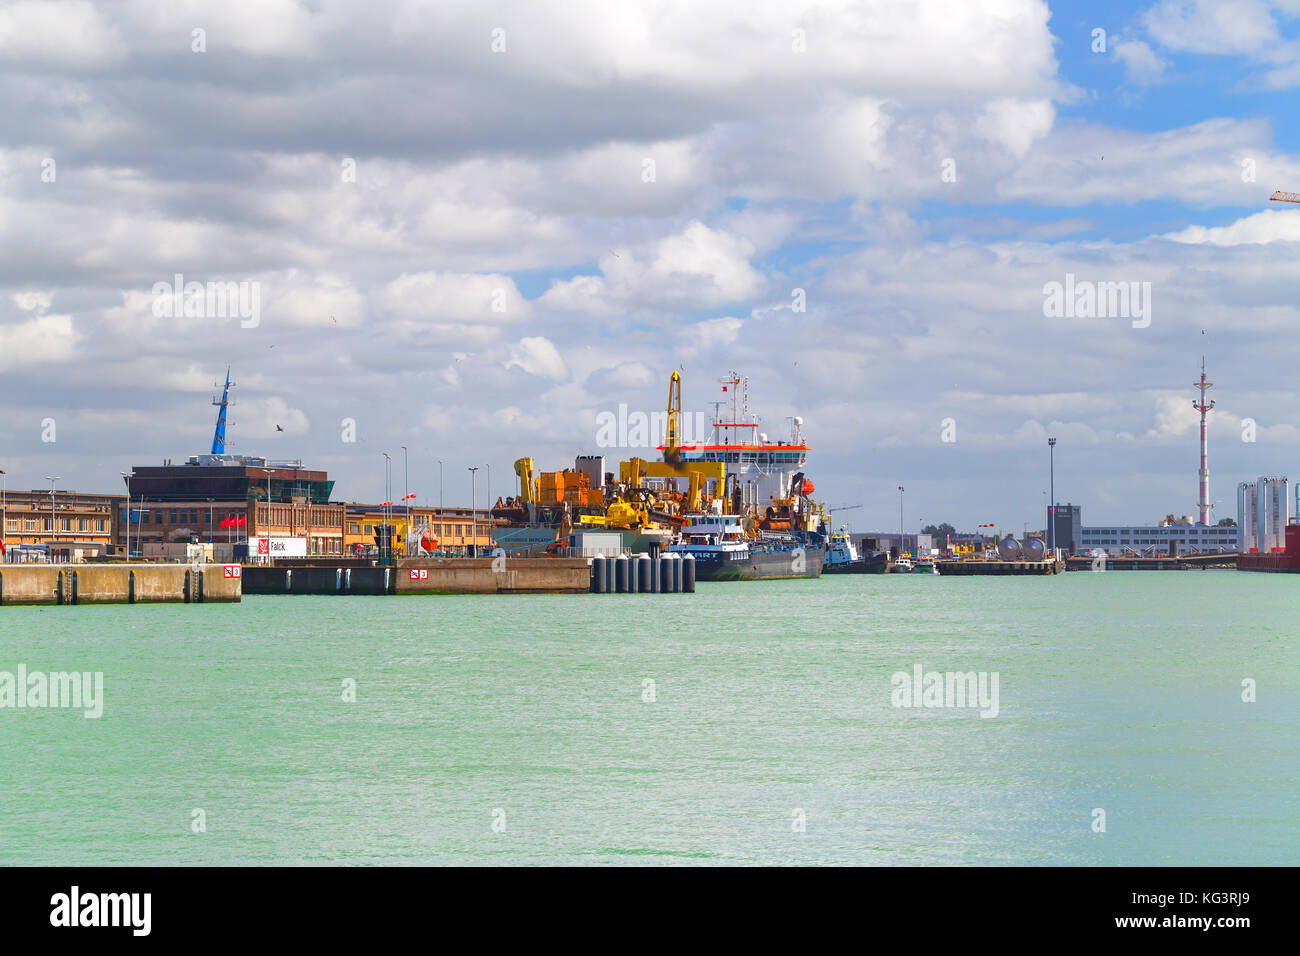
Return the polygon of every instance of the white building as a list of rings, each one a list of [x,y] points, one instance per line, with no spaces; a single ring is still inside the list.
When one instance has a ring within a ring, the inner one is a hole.
[[[1154,555],[1179,555],[1195,553],[1229,553],[1238,551],[1238,528],[1229,526],[1186,524],[1170,524],[1153,526],[1082,527],[1080,553],[1088,553],[1097,548],[1112,556],[1132,553]]]

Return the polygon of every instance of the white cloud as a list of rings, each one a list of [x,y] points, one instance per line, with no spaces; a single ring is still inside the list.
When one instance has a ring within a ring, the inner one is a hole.
[[[1206,54],[1244,54],[1255,53],[1276,42],[1278,38],[1277,27],[1268,3],[1263,0],[1236,0],[1232,3],[1223,3],[1216,0],[1164,0],[1144,13],[1142,20],[1147,30],[1160,44],[1170,50]]]
[[[120,58],[120,41],[93,4],[79,0],[19,0],[0,8],[0,57],[11,67],[26,64],[64,65],[84,68],[103,65]]]
[[[1139,85],[1148,85],[1159,81],[1168,65],[1166,61],[1157,55],[1146,42],[1139,40],[1117,40],[1113,46],[1114,55],[1124,64],[1129,82]]]
[[[568,369],[559,352],[551,341],[544,337],[523,337],[511,350],[511,357],[505,364],[506,369],[517,367],[530,374],[559,381],[568,377]]]
[[[1051,131],[1056,111],[1048,100],[1025,101],[1007,98],[994,101],[987,106],[977,120],[976,127],[980,134],[1008,149],[1013,155],[1020,157],[1026,154],[1035,142]]]
[[[74,356],[79,337],[74,330],[71,317],[67,315],[50,314],[36,317],[24,322],[8,325],[0,325],[0,368],[12,369],[23,367],[28,364],[40,365],[70,361]]]
[[[1300,242],[1300,211],[1267,210],[1235,221],[1228,226],[1208,227],[1196,225],[1174,232],[1165,234],[1164,238],[1183,243],[1199,243],[1225,246],[1282,241]]]
[[[743,320],[733,317],[723,317],[695,323],[684,328],[680,334],[680,349],[683,355],[690,356],[711,351],[735,342],[744,324]]]
[[[398,276],[383,289],[379,304],[386,312],[410,322],[439,328],[470,323],[499,324],[521,321],[531,315],[531,306],[520,293],[511,277],[498,274],[446,274],[423,272]]]

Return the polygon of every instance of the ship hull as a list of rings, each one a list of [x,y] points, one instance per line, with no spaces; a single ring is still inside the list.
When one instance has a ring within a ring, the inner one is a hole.
[[[1238,555],[1236,565],[1237,569],[1243,571],[1282,573],[1300,573],[1300,555],[1273,552],[1275,553],[1246,553]]]
[[[826,563],[822,570],[822,574],[883,574],[888,572],[889,568],[888,554],[881,552],[876,554],[863,556],[853,562]]]
[[[819,577],[823,571],[825,549],[802,549],[801,557],[796,557],[799,552],[787,550],[715,553],[709,554],[694,553],[696,579],[702,581],[730,581],[811,578]]]

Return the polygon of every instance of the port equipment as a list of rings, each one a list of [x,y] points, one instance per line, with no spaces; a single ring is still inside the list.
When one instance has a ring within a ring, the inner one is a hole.
[[[534,458],[526,457],[515,461],[514,470],[520,480],[520,498],[525,505],[530,505],[536,503],[538,496]]]
[[[1279,190],[1274,192],[1270,197],[1270,201],[1279,201],[1295,203],[1300,203],[1300,193],[1292,192],[1286,192]]]
[[[681,378],[679,372],[674,371],[670,377],[665,442],[664,461],[675,467],[681,467],[681,453],[680,449],[681,435],[681,395],[680,384]]]
[[[692,462],[687,466],[674,466],[667,462],[651,462],[636,457],[628,460],[620,462],[619,480],[631,487],[642,487],[642,479],[648,477],[689,478],[692,472],[697,472],[705,479],[713,479],[718,483],[717,487],[722,488],[725,482],[726,466],[724,462]]]

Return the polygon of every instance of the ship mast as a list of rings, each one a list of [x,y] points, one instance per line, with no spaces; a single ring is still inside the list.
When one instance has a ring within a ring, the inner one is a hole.
[[[219,408],[211,449],[211,455],[224,455],[226,442],[227,411],[230,405],[229,396],[229,391],[233,384],[230,378],[230,368],[228,364],[226,374],[225,383],[220,401],[213,399],[211,404]]]

